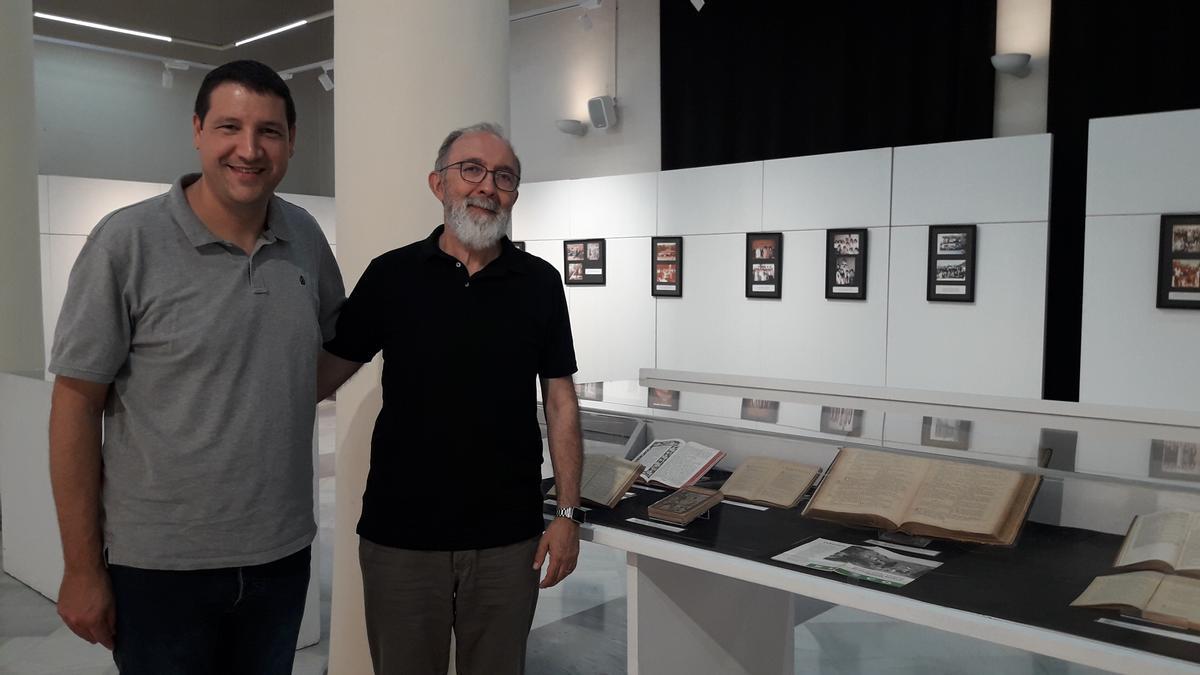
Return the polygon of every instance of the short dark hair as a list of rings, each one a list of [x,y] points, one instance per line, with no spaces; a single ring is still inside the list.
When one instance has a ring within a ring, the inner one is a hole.
[[[287,85],[275,71],[261,62],[250,60],[237,60],[222,65],[209,72],[205,77],[197,94],[194,110],[202,125],[211,104],[211,92],[220,85],[227,82],[237,83],[259,94],[272,94],[284,100],[288,127],[294,127],[296,116],[295,105]]]

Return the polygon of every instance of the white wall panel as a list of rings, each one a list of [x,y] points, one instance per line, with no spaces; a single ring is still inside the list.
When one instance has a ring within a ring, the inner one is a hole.
[[[48,215],[49,217],[48,178],[39,174],[37,183],[38,187],[38,204],[39,226],[39,232],[43,234],[50,233]]]
[[[1200,211],[1200,192],[1195,188],[1200,174],[1200,109],[1099,119],[1090,121],[1089,134],[1087,203],[1087,215],[1188,212]]]
[[[570,206],[569,233],[571,238],[651,237],[656,234],[658,173],[640,173],[569,181]]]
[[[44,364],[49,365],[49,357],[54,331],[55,321],[57,317],[57,311],[52,318],[49,313],[49,309],[53,306],[52,297],[51,260],[51,236],[42,233],[39,237],[40,257],[40,273],[43,332]],[[57,301],[61,305],[61,297]]]
[[[783,378],[882,386],[885,378],[885,353],[887,321],[888,228],[871,228],[868,238],[867,300],[829,300],[825,298],[825,230],[785,232],[782,300],[755,300],[755,306],[761,313],[760,358],[754,371],[738,373]],[[685,275],[690,264],[690,253],[686,248]]]
[[[278,193],[278,196],[285,200],[303,208],[309,212],[317,222],[331,246],[336,244],[336,206],[334,198],[321,196],[289,193]]]
[[[113,211],[166,192],[171,186],[167,184],[135,182],[103,179],[59,176],[48,176],[48,232],[52,234],[65,234],[86,235],[97,225],[101,218]]]
[[[761,310],[759,304],[779,301],[745,298],[745,234],[687,236],[684,242],[684,286],[682,298],[657,298],[657,367],[663,369],[726,373],[749,373],[758,371],[762,341]]]
[[[763,230],[781,230],[824,229],[847,227],[881,226],[890,223],[891,175],[892,148],[771,160],[764,163],[763,188]]]
[[[71,270],[86,241],[86,237],[77,235],[48,235],[49,263],[48,286],[44,287],[43,298],[43,313],[45,325],[49,326],[50,330],[46,335],[46,343],[52,346],[54,333],[65,296]]]
[[[931,224],[1024,222],[1048,220],[1051,136],[1044,134],[894,148],[892,225],[926,225]]]
[[[1045,295],[1047,223],[992,223],[978,226],[975,303],[931,302],[926,301],[927,227],[892,228],[891,278],[888,317],[887,386],[1036,398],[1041,397]]]
[[[624,379],[637,380],[639,368],[654,367],[654,328],[655,300],[650,294],[650,238],[608,239],[606,246],[606,286],[572,286],[568,288],[570,313],[579,368],[575,380],[582,382]]]
[[[1158,215],[1090,217],[1086,220],[1080,387],[1080,402],[1195,410],[1200,408],[1200,359],[1195,358],[1195,348],[1200,331],[1200,311],[1177,309],[1157,309],[1156,302],[1159,219]]]
[[[513,208],[512,238],[516,240],[563,239],[567,231],[570,208],[570,192],[569,181],[564,180],[539,183],[530,183],[521,185],[518,198]]]
[[[532,255],[539,257],[553,265],[558,272],[560,280],[563,278],[563,239],[555,240],[532,240],[526,241],[526,251]]]
[[[658,235],[706,234],[762,231],[762,161],[660,172],[659,177],[658,200]]]

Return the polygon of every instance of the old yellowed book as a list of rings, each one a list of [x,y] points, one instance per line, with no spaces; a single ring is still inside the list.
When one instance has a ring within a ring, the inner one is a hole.
[[[854,448],[841,448],[823,482],[804,510],[806,516],[854,525],[901,531],[914,535],[998,545],[1012,545],[1024,522],[1041,477],[1013,470]]]
[[[1126,573],[1097,577],[1071,605],[1088,607],[1118,609],[1125,613],[1139,615],[1145,619],[1190,630],[1200,630],[1200,580],[1152,571],[1137,571]]]
[[[583,502],[596,506],[615,507],[620,501],[636,480],[643,468],[641,464],[621,458],[602,454],[584,453],[581,477],[581,497]],[[556,493],[556,489],[552,486],[548,494],[553,497]]]
[[[742,462],[720,489],[726,498],[768,506],[791,508],[797,505],[820,472],[820,467],[775,458],[753,457]]]
[[[1135,517],[1114,563],[1115,568],[1126,570],[1151,570],[1200,578],[1200,513],[1170,510]]]

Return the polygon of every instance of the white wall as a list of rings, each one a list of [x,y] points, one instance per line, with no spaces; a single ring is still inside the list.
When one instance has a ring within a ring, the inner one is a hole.
[[[1029,74],[1023,77],[996,73],[993,132],[995,137],[1044,133],[1047,129],[1047,116],[1049,69],[1051,0],[997,0],[996,40],[995,53],[1027,53],[1031,55]]]
[[[510,58],[511,135],[522,161],[525,181],[541,181],[657,171],[661,165],[659,46],[659,8],[657,0],[611,0],[589,13],[593,27],[586,31],[577,18],[584,12],[577,7],[510,21]],[[620,124],[609,130],[590,128],[585,137],[570,136],[555,129],[554,120],[568,118],[588,122],[587,99],[605,94],[616,97]]]
[[[35,94],[39,135],[39,173],[44,174],[169,183],[182,174],[199,170],[192,142],[192,115],[196,93],[207,70],[176,71],[172,89],[161,87],[162,63],[52,43],[36,42],[34,50]],[[297,108],[297,146],[286,177],[280,186],[280,191],[322,195],[333,195],[333,98],[310,76],[301,75],[288,82]]]
[[[1091,120],[1089,134],[1080,387],[1080,401],[1187,410],[1200,409],[1200,360],[1193,355],[1200,331],[1200,311],[1183,309],[1157,309],[1156,300],[1160,216],[1172,213],[1200,213],[1200,194],[1195,187],[1200,180],[1200,110],[1194,110]]]

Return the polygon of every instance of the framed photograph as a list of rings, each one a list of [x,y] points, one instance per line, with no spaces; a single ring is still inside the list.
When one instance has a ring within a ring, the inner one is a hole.
[[[951,449],[967,450],[969,446],[970,433],[972,424],[970,420],[961,420],[957,419],[925,416],[922,423],[921,445]]]
[[[513,246],[519,250],[524,251],[526,250],[526,245],[525,241],[513,240],[512,242]]]
[[[661,388],[649,387],[647,394],[647,407],[666,410],[679,410],[680,391]]]
[[[861,436],[863,412],[861,409],[821,406],[820,431],[825,433],[856,437]]]
[[[861,300],[866,298],[866,259],[868,230],[864,229],[847,229],[827,230],[826,265],[826,279],[825,298],[830,299],[850,299]]]
[[[744,420],[772,423],[778,423],[780,402],[776,401],[743,398],[742,401],[740,417]]]
[[[652,259],[652,271],[651,288],[652,296],[661,297],[682,297],[682,289],[683,237],[651,237]]]
[[[603,401],[603,382],[590,382],[586,383],[577,383],[574,385],[576,393],[578,399],[582,400]]]
[[[747,233],[746,268],[746,286],[745,295],[749,298],[781,298],[782,253],[783,241],[783,233]]]
[[[1152,439],[1149,466],[1149,477],[1162,478],[1195,482],[1200,482],[1200,443],[1156,439]]]
[[[929,237],[927,288],[927,301],[974,302],[975,289],[976,246],[977,225],[929,226]]]
[[[1158,271],[1157,308],[1200,309],[1200,214],[1187,215],[1165,215],[1161,217],[1160,247]]]
[[[564,241],[564,272],[566,285],[606,285],[606,240],[602,239],[587,239]]]

